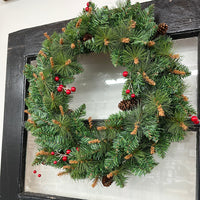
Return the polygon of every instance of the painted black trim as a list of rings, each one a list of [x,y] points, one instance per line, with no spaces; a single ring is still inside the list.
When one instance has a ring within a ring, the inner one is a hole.
[[[14,200],[18,199],[23,200],[37,200],[41,199],[46,200],[52,199],[61,200],[72,200],[72,198],[49,195],[30,193],[24,193],[24,183],[25,163],[26,145],[27,135],[24,129],[24,118],[26,118],[23,111],[25,107],[24,100],[27,85],[23,73],[23,67],[25,63],[31,61],[38,52],[40,50],[42,41],[44,40],[43,33],[46,32],[51,35],[54,31],[61,32],[61,28],[65,26],[69,21],[64,21],[28,29],[9,34],[7,66],[6,83],[4,120],[2,154],[2,159],[0,189],[1,189],[0,196],[0,200]],[[199,0],[174,0],[170,2],[167,0],[155,0],[155,14],[157,22],[165,22],[169,25],[169,29],[168,33],[173,39],[177,39],[198,36],[200,29],[200,13],[198,12],[200,9],[200,4]],[[198,200],[200,197],[199,183],[200,179],[200,161],[199,157],[200,139],[197,133],[197,166],[196,199]],[[198,111],[200,111],[200,79],[198,79]],[[200,71],[200,35],[199,38],[199,58],[198,65]],[[142,7],[146,7],[152,2],[142,3]]]
[[[198,130],[197,129],[196,144],[196,200],[200,199],[200,134],[199,136],[200,132],[200,126]],[[197,110],[198,114],[197,112],[198,117],[200,117],[200,34],[199,32],[198,39],[198,75],[197,92]]]
[[[51,199],[56,200],[79,200],[81,199],[74,198],[64,197],[52,195],[48,195],[36,193],[35,192],[33,196],[33,193],[25,192],[24,193],[20,193],[18,196],[19,200],[53,200]]]

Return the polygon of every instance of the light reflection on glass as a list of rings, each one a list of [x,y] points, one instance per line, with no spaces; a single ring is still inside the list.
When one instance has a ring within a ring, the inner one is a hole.
[[[113,79],[109,80],[105,80],[105,82],[107,85],[120,84],[125,83],[126,80],[124,78],[120,78],[115,80]]]

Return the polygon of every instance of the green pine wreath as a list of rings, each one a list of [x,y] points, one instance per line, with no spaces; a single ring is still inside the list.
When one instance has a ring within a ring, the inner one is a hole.
[[[140,176],[149,173],[158,164],[152,155],[156,152],[160,157],[164,158],[171,142],[183,140],[189,126],[188,115],[195,113],[184,94],[186,86],[182,79],[190,75],[188,68],[181,63],[178,55],[172,53],[172,39],[166,35],[167,25],[163,24],[157,25],[154,20],[154,5],[142,10],[139,3],[132,5],[128,1],[114,10],[109,10],[107,6],[100,9],[95,7],[94,3],[88,2],[81,16],[69,22],[66,27],[62,29],[63,33],[55,33],[50,36],[46,33],[44,34],[46,38],[37,57],[37,67],[26,64],[24,73],[30,84],[28,97],[25,99],[28,110],[24,111],[30,115],[25,127],[35,136],[35,140],[39,147],[39,151],[36,155],[33,165],[43,164],[62,169],[58,175],[70,174],[73,179],[83,179],[88,178],[93,180],[93,188],[100,179],[104,186],[108,186],[113,182],[123,188],[128,175]],[[87,54],[92,52],[109,54],[114,67],[120,66],[124,67],[123,75],[126,80],[123,87],[122,96],[123,100],[119,103],[119,107],[122,111],[111,115],[99,124],[95,124],[90,116],[89,121],[84,120],[86,106],[83,104],[75,110],[70,110],[69,103],[74,95],[80,95],[76,92],[76,87],[68,88],[68,84],[73,83],[75,75],[83,72],[82,66],[78,63],[77,59],[80,54]]]

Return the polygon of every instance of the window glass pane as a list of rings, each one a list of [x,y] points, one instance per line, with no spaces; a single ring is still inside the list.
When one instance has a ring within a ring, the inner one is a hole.
[[[124,76],[123,78],[122,73],[125,69],[124,67],[120,67],[114,68],[110,60],[109,55],[103,54],[91,54],[89,55],[81,55],[79,59],[80,63],[82,64],[84,69],[84,73],[79,74],[76,78],[75,82],[72,84],[77,88],[77,92],[74,95],[73,99],[70,105],[72,109],[77,107],[84,103],[86,104],[86,119],[91,116],[94,119],[106,119],[111,114],[119,112],[118,104],[122,99],[121,91],[122,91],[123,84],[125,81]]]
[[[31,164],[37,151],[37,147],[34,143],[34,139],[29,132],[28,137],[26,164],[25,191],[30,192],[49,194],[69,197],[73,197],[92,200],[119,200],[123,199],[130,200],[134,199],[141,200],[151,199],[156,200],[195,200],[196,174],[196,132],[188,132],[184,141],[177,143],[172,143],[168,153],[165,159],[156,158],[160,164],[154,168],[151,174],[141,177],[130,176],[125,187],[121,189],[113,184],[108,188],[103,187],[100,183],[94,188],[91,187],[92,182],[88,180],[74,181],[68,175],[59,177],[56,174],[61,171],[48,166],[41,165],[32,167]],[[79,76],[73,85],[77,87],[77,91],[71,104],[72,109],[77,106],[86,103],[87,107],[87,117],[91,116],[94,119],[105,119],[112,113],[118,112],[118,104],[121,99],[121,91],[123,83],[122,74],[123,68],[114,69],[111,63],[108,55],[85,55],[80,57],[80,61],[83,65],[85,69],[84,73]],[[182,62],[190,68],[192,75],[185,80],[189,86],[185,95],[189,97],[189,101],[193,104],[196,109],[197,105],[197,38],[190,38],[188,39],[178,40],[174,41],[174,50],[182,56]],[[42,175],[39,179],[36,175],[32,173],[35,168]]]

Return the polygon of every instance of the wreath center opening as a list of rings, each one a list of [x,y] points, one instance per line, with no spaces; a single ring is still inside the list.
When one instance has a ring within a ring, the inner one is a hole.
[[[70,103],[70,108],[73,109],[79,107],[84,102],[86,105],[86,116],[83,117],[86,119],[91,116],[94,119],[107,119],[110,115],[119,111],[118,104],[122,98],[121,93],[125,79],[122,74],[124,67],[119,67],[115,68],[110,60],[110,55],[101,53],[102,54],[89,53],[91,54],[85,54],[78,57],[78,62],[82,65],[84,69],[83,73],[77,75],[73,84],[77,89],[77,93],[73,97]]]

